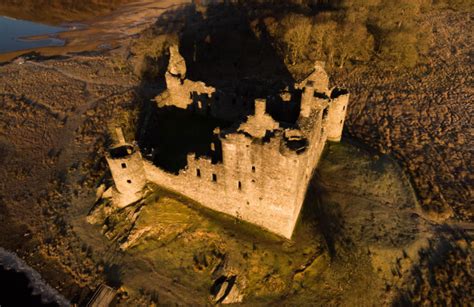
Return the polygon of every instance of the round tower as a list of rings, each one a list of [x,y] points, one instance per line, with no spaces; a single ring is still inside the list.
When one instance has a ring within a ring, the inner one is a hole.
[[[121,130],[117,132],[119,143],[110,149],[106,157],[115,185],[114,201],[118,207],[125,207],[141,199],[142,197],[142,191],[146,184],[146,178],[141,154],[137,146],[125,143]]]
[[[344,123],[347,110],[347,106],[349,101],[349,93],[345,90],[336,88],[331,91],[331,99],[328,110],[326,129],[327,133],[327,139],[330,141],[338,142],[341,140]]]

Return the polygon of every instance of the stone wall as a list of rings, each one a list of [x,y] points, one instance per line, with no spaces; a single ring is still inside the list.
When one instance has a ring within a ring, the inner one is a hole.
[[[294,227],[293,221],[297,219],[294,212],[297,190],[299,186],[297,178],[302,161],[296,157],[285,157],[279,152],[280,138],[274,138],[268,143],[262,144],[242,134],[231,134],[222,139],[223,163],[212,164],[210,159],[202,158],[196,159],[191,154],[188,158],[188,166],[177,175],[168,173],[145,161],[145,171],[148,180],[191,198],[196,201],[211,209],[231,215],[243,220],[253,223],[285,237],[290,238]]]
[[[257,99],[253,107],[235,93],[222,93],[202,83],[185,79],[186,66],[176,46],[169,50],[171,54],[166,78],[168,90],[157,98],[159,106],[169,105],[221,119],[233,120],[247,114],[247,119],[239,125],[222,132],[218,131],[218,143],[211,145],[215,154],[217,149],[222,159],[213,159],[209,157],[196,157],[195,153],[187,155],[187,166],[176,174],[169,173],[142,159],[137,151],[133,151],[126,155],[108,159],[118,192],[122,195],[130,194],[128,201],[135,199],[146,180],[186,196],[211,209],[222,212],[265,228],[279,235],[290,238],[297,222],[310,180],[322,154],[326,140],[339,141],[341,137],[349,96],[346,91],[338,89],[329,90],[329,79],[321,63],[316,63],[314,71],[308,78],[295,85],[295,91],[286,93],[279,99],[287,104],[295,97],[301,97],[299,115],[295,124],[287,123],[281,124],[267,113],[266,99]]]
[[[254,114],[235,131],[221,134],[220,139],[222,151],[222,163],[213,164],[211,159],[206,157],[197,158],[192,154],[188,156],[187,167],[177,175],[166,172],[145,161],[145,173],[149,181],[184,195],[211,209],[228,214],[260,226],[284,237],[291,238],[295,226],[304,200],[308,184],[323,150],[327,134],[323,128],[322,109],[314,107],[309,117],[300,119],[299,123],[303,130],[292,130],[292,134],[298,135],[308,143],[303,152],[299,153],[286,145],[285,131],[265,113],[265,100],[257,100]]]
[[[247,93],[227,92],[221,91],[200,81],[194,81],[186,78],[186,74],[187,70],[185,60],[180,54],[177,46],[172,46],[169,51],[170,57],[168,68],[165,74],[165,79],[167,87],[166,91],[159,95],[155,99],[159,107],[172,106],[191,111],[202,115],[211,116],[218,119],[229,121],[235,121],[242,117],[251,113],[254,104],[248,102],[248,98],[244,95]]]

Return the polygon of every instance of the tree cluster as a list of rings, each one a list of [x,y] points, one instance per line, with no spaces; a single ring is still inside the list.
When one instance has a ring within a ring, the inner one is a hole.
[[[327,65],[331,67],[343,67],[347,65],[376,60],[381,64],[388,66],[403,67],[412,67],[424,60],[429,50],[433,36],[431,26],[420,22],[421,17],[435,9],[472,10],[472,0],[335,0],[295,0],[289,1],[267,0],[244,1],[253,21],[252,25],[256,35],[267,34],[272,40],[275,47],[289,66],[293,66],[317,59],[326,61]]]

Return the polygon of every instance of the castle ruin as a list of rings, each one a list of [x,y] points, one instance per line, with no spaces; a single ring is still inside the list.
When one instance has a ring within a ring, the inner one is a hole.
[[[167,90],[155,99],[159,108],[174,107],[206,116],[234,122],[228,129],[215,129],[215,141],[210,145],[211,156],[198,156],[192,152],[187,155],[187,165],[176,174],[164,170],[142,155],[137,145],[127,143],[118,128],[118,143],[110,149],[107,159],[115,184],[113,195],[114,204],[122,208],[141,200],[142,191],[148,181],[186,196],[211,209],[257,225],[286,238],[291,237],[299,216],[309,182],[322,154],[326,141],[340,141],[349,97],[347,91],[336,88],[329,89],[329,79],[321,63],[316,63],[314,70],[305,80],[294,85],[293,89],[281,94],[282,111],[291,107],[284,105],[296,97],[298,101],[297,120],[293,123],[276,121],[268,112],[269,102],[274,98],[256,99],[254,106],[241,101],[237,95],[225,93],[203,83],[186,79],[186,64],[177,46],[170,47],[170,61],[165,77]],[[239,122],[238,118],[246,118]]]

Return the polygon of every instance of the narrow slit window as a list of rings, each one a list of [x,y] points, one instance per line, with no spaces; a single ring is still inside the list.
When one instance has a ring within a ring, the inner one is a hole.
[[[196,169],[196,175],[197,177],[201,177],[201,173],[200,169]]]
[[[217,182],[217,175],[216,174],[212,174],[212,180],[213,182]]]
[[[121,166],[123,169],[127,168],[127,167],[126,163],[122,163]]]
[[[325,119],[327,118],[328,114],[328,108],[325,108],[323,111],[323,113],[322,118]]]
[[[256,173],[255,172],[256,170],[255,166],[252,166],[252,172]]]
[[[343,122],[343,120],[341,120],[340,123],[341,125]]]
[[[346,109],[346,105],[345,107],[344,105],[342,110],[344,111]]]
[[[240,180],[238,183],[238,189],[241,190],[242,188],[242,184]]]

